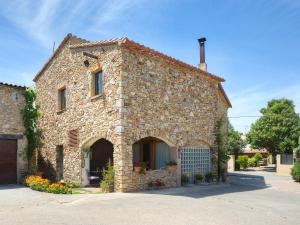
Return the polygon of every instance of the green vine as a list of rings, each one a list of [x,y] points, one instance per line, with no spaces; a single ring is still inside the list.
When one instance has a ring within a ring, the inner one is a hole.
[[[35,151],[40,145],[41,144],[42,132],[37,127],[37,120],[40,115],[38,111],[38,107],[35,103],[36,97],[36,93],[34,89],[32,88],[27,88],[24,95],[25,99],[25,106],[22,111],[21,110],[23,121],[24,127],[25,129],[24,134],[26,137],[27,141],[27,145],[25,148],[27,161],[30,162]],[[29,165],[31,163],[28,163],[28,167]]]
[[[221,131],[224,124],[223,120],[221,119],[216,122],[215,131],[215,145],[217,149],[217,172],[218,180],[220,180],[222,176],[223,174],[224,176],[225,171],[222,170],[222,165],[226,163],[227,163],[228,158],[227,151],[226,147],[224,143],[224,139],[225,133]]]

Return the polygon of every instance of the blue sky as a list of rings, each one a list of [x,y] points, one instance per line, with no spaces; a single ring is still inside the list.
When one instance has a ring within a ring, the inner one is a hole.
[[[0,1],[0,81],[17,84],[32,85],[32,79],[51,54],[54,40],[58,44],[68,32],[90,40],[96,40],[126,36],[134,40],[193,65],[197,65],[199,60],[199,53],[198,44],[196,39],[203,36],[207,37],[206,56],[208,71],[226,79],[224,86],[234,107],[229,111],[230,117],[259,115],[259,109],[266,105],[267,101],[273,98],[287,97],[293,99],[298,113],[300,110],[300,0],[216,0],[198,1],[144,0],[48,0],[38,1],[23,0],[19,1]],[[257,118],[250,117],[246,118],[230,118],[235,128],[243,132],[248,130],[250,126]]]

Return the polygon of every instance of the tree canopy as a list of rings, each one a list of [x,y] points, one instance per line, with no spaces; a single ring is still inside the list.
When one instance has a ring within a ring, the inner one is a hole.
[[[238,131],[235,130],[233,126],[229,123],[228,128],[228,148],[228,153],[235,155],[238,155],[240,153],[241,149],[245,147],[246,145],[246,141],[244,140],[242,140],[241,135]]]
[[[253,125],[252,123],[251,129],[247,136],[249,142],[253,148],[265,148],[274,155],[280,153],[291,153],[295,147],[297,147],[299,135],[300,135],[300,117],[296,114],[294,105],[292,100],[282,99],[272,100],[268,102],[267,107],[260,110],[262,115]]]

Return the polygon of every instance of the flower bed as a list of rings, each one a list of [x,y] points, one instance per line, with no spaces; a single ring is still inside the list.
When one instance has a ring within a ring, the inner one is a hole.
[[[51,193],[58,194],[70,194],[72,193],[72,189],[68,186],[64,184],[60,183],[53,183],[51,184],[50,180],[42,178],[41,176],[28,176],[25,180],[25,184],[33,190],[37,190],[38,191]]]

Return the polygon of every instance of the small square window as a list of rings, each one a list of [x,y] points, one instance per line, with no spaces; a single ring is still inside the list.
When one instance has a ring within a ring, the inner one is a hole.
[[[103,72],[101,71],[95,74],[94,75],[94,95],[101,95],[103,90],[102,91],[103,87]]]
[[[66,109],[66,89],[65,87],[58,90],[58,110],[61,111]]]

